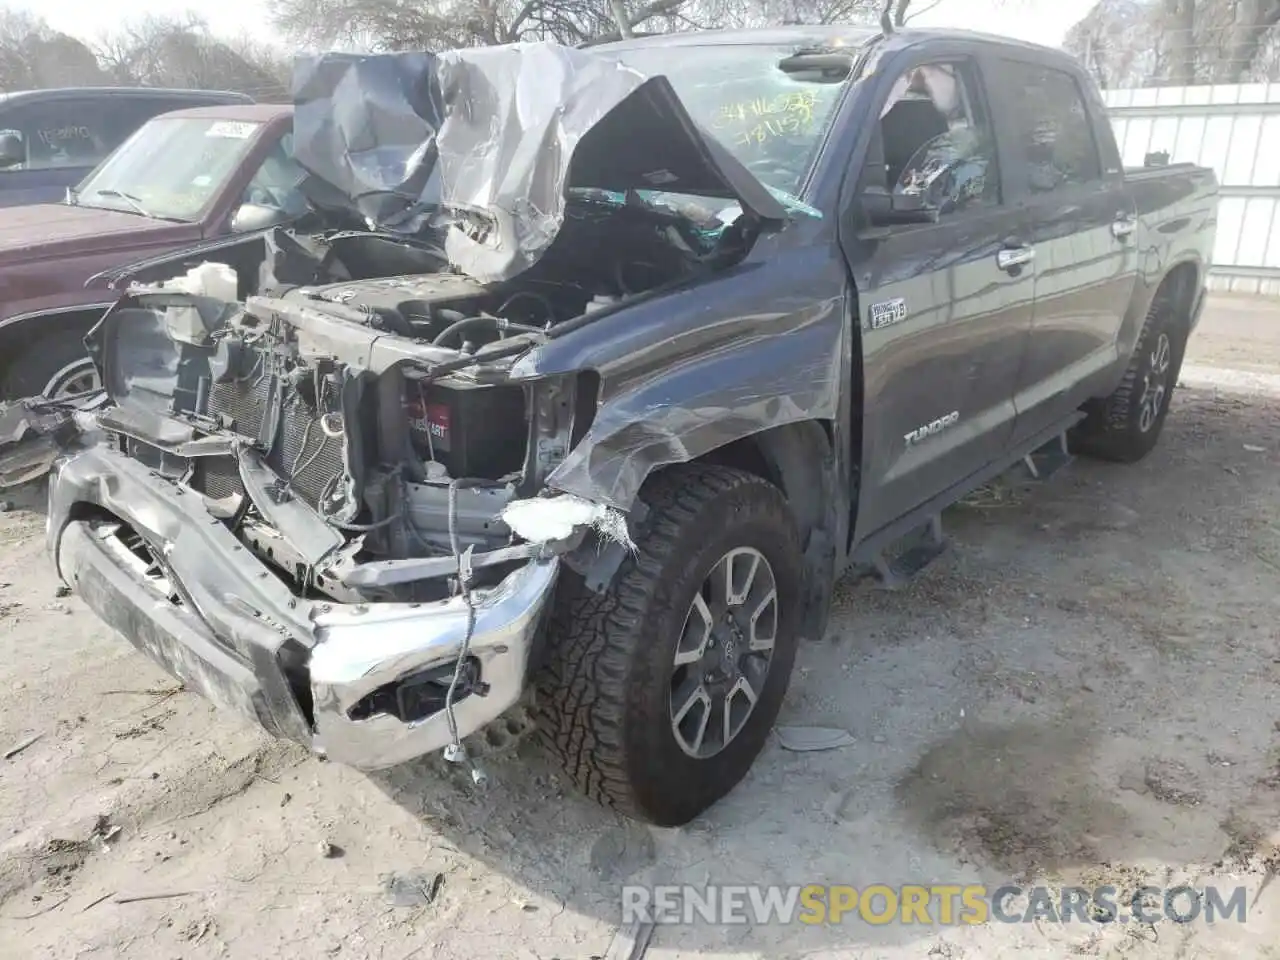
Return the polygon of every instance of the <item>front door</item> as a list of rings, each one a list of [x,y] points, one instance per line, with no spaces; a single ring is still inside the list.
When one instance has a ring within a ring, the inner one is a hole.
[[[923,189],[929,203],[939,210],[938,222],[868,229],[850,236],[845,245],[859,299],[863,374],[863,462],[858,494],[857,539],[866,537],[1005,454],[1016,418],[1011,388],[1021,364],[1032,315],[1034,265],[1026,260],[1025,221],[1002,198],[996,143],[977,61],[961,58],[909,66],[898,78],[882,112],[883,158],[893,194]],[[871,150],[874,163],[882,151]]]

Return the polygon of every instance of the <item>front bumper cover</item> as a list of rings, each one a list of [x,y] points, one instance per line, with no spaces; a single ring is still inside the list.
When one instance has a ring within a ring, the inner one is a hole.
[[[352,717],[352,708],[376,689],[455,662],[465,635],[467,610],[460,597],[428,604],[380,603],[352,605],[301,600],[206,510],[199,495],[163,478],[136,461],[101,445],[56,463],[50,482],[47,542],[61,577],[105,622],[192,689],[260,724],[274,735],[298,741],[336,761],[366,770],[385,768],[445,747],[451,739],[443,709],[410,723],[384,712]],[[532,647],[559,570],[555,557],[524,563],[493,588],[472,590],[476,618],[470,648],[486,688],[455,703],[454,714],[462,737],[476,731],[514,704],[524,690]],[[144,539],[182,602],[171,601],[139,562],[86,518],[104,511],[124,522]]]

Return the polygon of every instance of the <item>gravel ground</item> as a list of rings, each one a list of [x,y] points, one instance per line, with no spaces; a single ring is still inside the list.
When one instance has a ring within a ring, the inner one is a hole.
[[[1267,302],[1217,300],[1196,337],[1161,447],[1133,468],[1079,462],[1041,486],[1006,482],[947,514],[955,548],[908,589],[888,594],[863,581],[842,583],[827,640],[804,648],[781,722],[844,728],[856,742],[833,752],[793,755],[771,744],[745,783],[707,815],[683,830],[649,830],[622,821],[565,790],[528,741],[521,715],[490,734],[485,792],[435,759],[371,777],[316,760],[212,710],[99,625],[74,597],[62,597],[42,550],[41,492],[26,490],[0,522],[0,752],[34,742],[0,764],[0,957],[162,957],[561,958],[604,956],[617,923],[623,880],[701,883],[1070,883],[1246,885],[1252,899],[1280,864],[1280,589],[1280,506],[1275,483],[1280,443],[1280,306]],[[1260,892],[1245,924],[897,926],[660,928],[648,957],[1221,957],[1280,958],[1280,884]]]

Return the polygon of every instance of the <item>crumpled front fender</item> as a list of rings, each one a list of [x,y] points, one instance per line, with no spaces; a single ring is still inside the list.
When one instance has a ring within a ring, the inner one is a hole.
[[[97,434],[95,412],[108,402],[105,392],[99,391],[79,398],[51,401],[36,396],[0,405],[0,489],[9,489],[43,477],[59,457],[91,443]]]

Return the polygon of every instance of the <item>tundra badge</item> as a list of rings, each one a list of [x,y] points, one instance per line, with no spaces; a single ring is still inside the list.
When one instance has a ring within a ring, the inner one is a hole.
[[[929,423],[916,428],[904,435],[907,447],[910,447],[940,433],[959,421],[959,411],[952,412]]]
[[[872,329],[881,329],[900,322],[906,319],[907,315],[906,307],[904,298],[897,298],[884,302],[870,304],[870,324]]]

